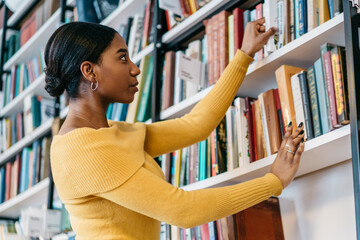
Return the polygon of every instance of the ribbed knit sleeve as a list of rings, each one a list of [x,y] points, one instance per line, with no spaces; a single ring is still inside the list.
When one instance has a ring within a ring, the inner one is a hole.
[[[72,199],[110,190],[119,186],[131,177],[144,163],[144,151],[145,125],[142,123],[133,124],[119,123],[112,122],[113,125],[108,128],[102,128],[97,130],[90,128],[79,128],[61,136],[54,136],[50,151],[51,167],[54,181],[61,199]]]
[[[225,114],[243,81],[249,65],[253,60],[251,57],[239,50],[236,55],[226,68],[218,81],[210,92],[194,107],[190,113],[180,118],[155,123],[147,125],[146,132],[145,147],[145,151],[154,157],[166,153],[185,147],[206,139],[219,123]]]
[[[260,178],[234,185],[225,187],[204,189],[191,191],[185,191],[175,187],[156,176],[145,168],[140,168],[129,180],[119,187],[107,192],[98,194],[98,196],[109,200],[134,211],[155,219],[161,221],[184,228],[189,228],[222,218],[235,213],[252,206],[268,198],[273,195],[279,195],[283,189],[280,180],[274,175],[270,173]]]

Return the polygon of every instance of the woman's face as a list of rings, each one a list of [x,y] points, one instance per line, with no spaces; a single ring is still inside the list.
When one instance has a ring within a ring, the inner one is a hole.
[[[134,95],[138,90],[137,86],[138,82],[136,76],[140,74],[140,70],[129,58],[128,49],[124,40],[119,34],[116,34],[111,44],[102,54],[100,63],[95,65],[94,68],[99,85],[97,89],[103,98],[110,102],[131,103],[134,99]]]

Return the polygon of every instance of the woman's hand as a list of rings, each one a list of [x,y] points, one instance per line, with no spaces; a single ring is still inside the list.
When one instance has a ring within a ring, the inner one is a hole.
[[[265,18],[262,18],[255,21],[251,22],[248,23],[245,30],[242,45],[241,50],[247,54],[252,57],[254,57],[255,53],[262,49],[265,44],[266,44],[270,37],[276,33],[277,29],[278,28],[272,27],[265,32],[265,26],[263,25],[265,22]]]
[[[280,180],[282,182],[283,188],[286,188],[291,182],[294,178],[296,172],[297,172],[299,165],[301,156],[304,150],[305,143],[303,139],[304,135],[303,127],[304,128],[303,123],[300,123],[299,126],[294,133],[292,133],[293,125],[292,127],[291,122],[287,128],[285,136],[282,142],[276,158],[272,165],[271,169],[271,173],[275,174]]]

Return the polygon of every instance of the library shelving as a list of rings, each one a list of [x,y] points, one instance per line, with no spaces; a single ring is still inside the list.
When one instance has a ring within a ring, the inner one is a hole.
[[[260,93],[277,86],[274,72],[282,64],[297,65],[303,67],[309,67],[320,56],[319,46],[325,42],[329,42],[344,46],[352,53],[358,53],[358,49],[349,47],[357,40],[354,28],[348,29],[357,18],[349,18],[355,14],[349,5],[349,1],[343,0],[344,13],[338,15],[259,61],[250,65],[243,83],[238,92],[237,96],[256,96]],[[346,188],[354,188],[355,206],[359,201],[359,148],[357,123],[360,117],[358,113],[356,96],[360,96],[356,91],[360,91],[355,84],[355,80],[359,81],[359,70],[355,68],[359,55],[353,54],[348,54],[349,91],[351,115],[351,125],[344,126],[306,142],[301,164],[292,188],[300,192],[305,190],[300,184],[303,179],[312,179],[314,174],[323,173],[324,179],[328,180],[326,174],[329,169],[337,169],[338,164],[351,164],[348,159],[352,159],[354,179]],[[181,43],[195,35],[199,29],[203,29],[202,21],[223,10],[235,6],[247,8],[255,5],[258,1],[252,0],[246,1],[212,0],[193,14],[134,56],[132,60],[136,63],[140,62],[143,57],[151,53],[163,56],[165,50],[176,49]],[[272,155],[248,165],[183,187],[184,190],[191,190],[230,185],[262,176],[269,171],[276,155]],[[288,221],[289,217],[297,214],[296,204],[301,204],[289,193],[284,200],[293,203],[284,207],[284,224],[289,231],[293,231],[297,239],[302,239],[301,235],[307,239],[316,239],[311,234],[310,226],[317,227],[324,218],[326,210],[330,208],[340,209],[350,201],[338,203],[335,207],[331,203],[337,199],[324,199],[319,196],[326,192],[319,192],[308,197],[309,208],[304,208],[313,214],[312,201],[323,201],[324,206],[319,218],[307,219],[298,219],[299,226]],[[21,208],[46,202],[46,196],[52,183],[51,178],[44,180],[18,196],[0,205],[0,216],[17,217]],[[3,66],[5,70],[10,70],[14,64],[19,63],[36,54],[39,48],[43,47],[51,33],[60,25],[61,10],[57,10],[53,15],[25,45]],[[121,23],[125,23],[127,18],[143,10],[138,6],[144,6],[147,1],[143,0],[127,0],[105,19],[100,23],[117,29]],[[171,119],[183,116],[213,88],[208,87],[195,95],[161,112],[154,112],[152,121]],[[0,110],[0,117],[8,116],[23,108],[23,99],[28,95],[34,93],[43,95],[44,79],[44,73],[31,85],[4,108]],[[0,156],[0,164],[6,162],[23,148],[50,131],[52,119],[37,128],[34,132],[17,143]],[[354,226],[360,233],[360,206],[356,206],[353,214],[357,221],[347,228],[342,225],[341,229],[348,229]],[[162,79],[157,75],[163,71],[161,66],[153,75],[154,79],[153,86],[157,86]],[[29,6],[36,1],[28,1],[22,12],[26,12]],[[68,107],[61,112],[60,117],[67,116]],[[15,14],[8,20],[16,22],[19,17]],[[69,0],[66,5],[74,5],[75,0]],[[349,172],[341,172],[340,176],[349,175]],[[155,94],[160,94],[159,88],[155,88]],[[347,33],[353,33],[351,40]],[[161,104],[155,100],[153,104]],[[325,186],[325,191],[331,186]],[[336,227],[330,229],[336,232]],[[155,64],[154,68],[160,67]]]

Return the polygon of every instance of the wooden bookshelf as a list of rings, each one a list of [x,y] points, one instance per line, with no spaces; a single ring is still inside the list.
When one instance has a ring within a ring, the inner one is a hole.
[[[18,218],[20,215],[22,209],[29,207],[39,207],[46,203],[47,199],[49,183],[49,178],[46,178],[25,191],[10,199],[1,204],[0,205],[0,218],[3,217]]]
[[[296,177],[302,176],[345,161],[351,158],[350,124],[310,140],[305,143],[305,148]],[[192,190],[215,187],[227,186],[246,181],[263,176],[270,171],[271,166],[276,157],[275,154],[240,168],[235,169],[201,181],[183,187],[184,190]]]

